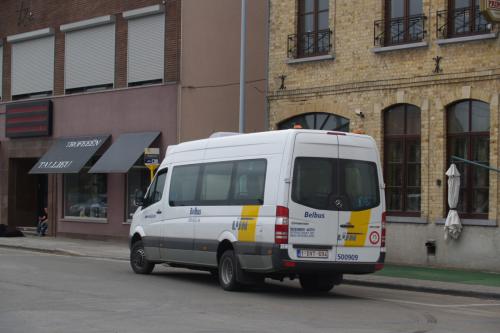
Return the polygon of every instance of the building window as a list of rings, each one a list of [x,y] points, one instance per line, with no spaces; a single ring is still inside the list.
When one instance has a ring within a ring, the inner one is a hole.
[[[420,137],[420,109],[415,106],[407,104],[399,104],[385,111],[384,116],[384,146],[385,150],[384,157],[384,169],[386,185],[386,190],[387,210],[389,214],[400,215],[418,216],[420,211],[421,197],[421,160]]]
[[[73,23],[61,26],[61,31],[65,32],[65,89],[66,93],[72,93],[101,90],[113,88],[115,73],[115,24],[110,23],[112,21],[111,17],[103,17],[90,20]]]
[[[348,132],[349,130],[349,119],[337,115],[326,113],[310,113],[296,116],[292,118],[286,120],[278,124],[278,129],[287,129],[296,128],[311,129],[326,130]]]
[[[447,154],[449,163],[451,156],[455,156],[488,166],[489,162],[490,116],[488,104],[480,101],[472,100],[466,100],[454,104],[449,107],[447,111]],[[477,218],[487,218],[489,207],[489,170],[458,161],[454,161],[461,174],[461,184],[459,200],[457,209],[462,217]]]
[[[487,33],[491,33],[491,26],[482,14],[480,10],[480,0],[448,0],[448,10],[440,11],[437,14],[437,32],[438,38],[446,38],[457,37]]]
[[[150,184],[150,172],[147,168],[136,163],[129,171],[127,175],[127,201],[126,212],[127,220],[130,221],[138,207],[135,204],[136,195],[141,192],[143,197],[147,190],[147,189]]]
[[[327,54],[330,50],[331,46],[330,40],[331,32],[329,28],[329,0],[299,0],[298,17],[298,29],[296,38],[297,50],[296,48],[297,57],[308,57]]]
[[[385,20],[375,22],[375,46],[386,46],[409,43],[419,42],[424,40],[425,34],[425,21],[426,17],[423,14],[423,7],[422,0],[385,0]]]
[[[88,173],[89,167],[84,167],[80,173],[76,174],[64,174],[64,218],[93,219],[107,219],[107,174],[92,174]]]
[[[162,83],[164,75],[164,45],[165,15],[163,14],[148,15],[143,17],[128,19],[128,66],[127,77],[129,86],[134,86],[146,84]]]
[[[54,37],[51,30],[44,28],[41,32],[42,37],[38,37],[36,32],[32,32],[33,37],[28,39],[24,38],[20,35],[13,36],[9,36],[8,39],[12,44],[11,85],[13,100],[51,95],[53,90],[54,64]]]

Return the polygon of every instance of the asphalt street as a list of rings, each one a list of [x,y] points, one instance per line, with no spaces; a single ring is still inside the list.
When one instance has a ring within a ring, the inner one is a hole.
[[[408,332],[414,333],[435,332],[500,332],[500,301],[377,288],[342,285],[325,295],[308,295],[302,292],[297,281],[271,282],[252,291],[233,293],[223,291],[208,273],[158,266],[152,275],[144,276],[133,274],[127,261],[107,259],[76,257],[0,248],[0,333],[51,332],[201,332],[205,333],[226,332]]]

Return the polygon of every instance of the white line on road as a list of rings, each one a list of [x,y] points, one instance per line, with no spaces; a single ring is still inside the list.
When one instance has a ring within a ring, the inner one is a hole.
[[[437,304],[418,302],[408,301],[393,299],[379,299],[381,300],[389,302],[408,304],[425,306],[429,307],[446,308],[455,308],[476,307],[481,307],[500,306],[500,303],[482,303],[460,304]]]

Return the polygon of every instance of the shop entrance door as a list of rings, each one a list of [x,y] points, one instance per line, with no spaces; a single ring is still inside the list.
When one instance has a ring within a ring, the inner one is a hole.
[[[10,159],[9,166],[9,200],[8,205],[9,225],[15,227],[37,227],[37,219],[39,215],[47,205],[48,183],[48,178],[46,174],[34,175],[27,174],[39,159],[26,158],[16,158]]]

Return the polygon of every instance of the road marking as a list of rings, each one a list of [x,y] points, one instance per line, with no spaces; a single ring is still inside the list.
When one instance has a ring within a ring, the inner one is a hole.
[[[476,307],[483,307],[500,306],[500,303],[482,303],[460,304],[437,304],[418,302],[408,301],[393,299],[381,299],[381,300],[390,302],[408,304],[414,305],[418,305],[430,307],[445,308],[455,308]]]

